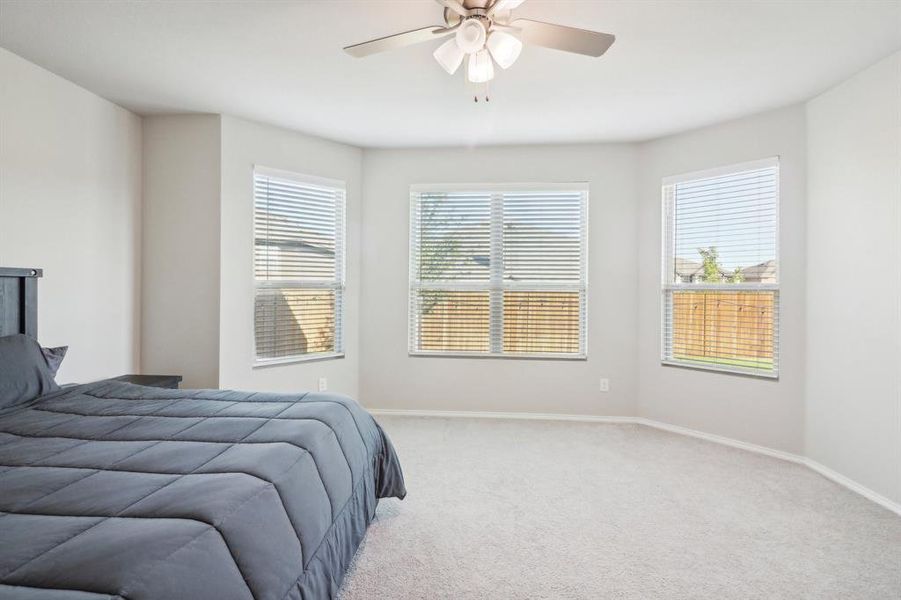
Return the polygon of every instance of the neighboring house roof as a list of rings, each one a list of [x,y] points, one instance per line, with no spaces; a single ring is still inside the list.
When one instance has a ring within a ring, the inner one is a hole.
[[[776,260],[770,260],[762,263],[741,269],[741,273],[743,277],[743,281],[747,283],[776,283],[777,265]],[[675,261],[675,271],[677,276],[683,279],[689,280],[704,275],[703,267],[703,263],[682,258],[676,256]],[[720,269],[721,277],[727,278],[733,274]]]
[[[692,278],[701,277],[704,275],[704,267],[703,263],[690,260],[678,257],[675,257],[675,269],[676,275],[683,279],[687,279],[691,280]],[[721,277],[727,277],[732,274],[726,272],[720,268],[719,271]]]
[[[745,282],[754,283],[776,283],[777,265],[775,260],[770,260],[741,270]]]
[[[572,240],[572,235],[564,234],[549,228],[523,223],[505,223],[504,228],[506,232],[513,232],[520,233],[527,230],[538,238],[552,241],[561,239]],[[455,267],[472,263],[476,266],[481,268],[485,268],[489,267],[490,259],[489,255],[481,254],[461,254]],[[473,228],[483,227],[487,229],[491,224],[486,221],[480,221],[471,226]],[[455,231],[452,230],[448,232],[450,238]],[[509,279],[516,279],[514,276]]]
[[[332,256],[335,254],[334,250],[298,239],[294,240],[281,238],[280,239],[266,238],[256,238],[256,246],[268,246],[277,248],[281,250],[290,250],[322,255],[327,256]]]
[[[317,254],[325,256],[334,256],[335,252],[333,248],[334,240],[330,235],[322,231],[318,231],[302,226],[297,219],[291,219],[275,214],[270,214],[263,224],[257,224],[257,230],[266,231],[267,225],[272,229],[268,237],[255,237],[255,245],[259,247],[267,246],[276,248],[280,250]]]
[[[703,265],[704,264],[679,257],[675,257],[675,269],[676,275],[685,278],[689,278],[699,274],[703,273]]]

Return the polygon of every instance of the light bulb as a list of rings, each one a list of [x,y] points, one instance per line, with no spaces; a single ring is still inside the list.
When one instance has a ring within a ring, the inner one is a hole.
[[[459,46],[453,37],[442,44],[433,54],[437,62],[450,74],[454,74],[461,64],[465,55],[465,53]]]
[[[494,31],[488,38],[487,43],[487,47],[490,51],[492,56],[501,68],[506,69],[512,65],[518,58],[522,50],[523,45],[521,41],[511,34],[501,31]]]
[[[468,65],[468,78],[470,82],[477,83],[483,83],[489,81],[494,78],[494,71],[492,59],[488,51],[483,49],[473,54],[470,54]]]
[[[458,29],[455,35],[456,41],[460,49],[467,53],[474,53],[482,49],[484,46],[487,34],[484,24],[478,19],[466,19]]]

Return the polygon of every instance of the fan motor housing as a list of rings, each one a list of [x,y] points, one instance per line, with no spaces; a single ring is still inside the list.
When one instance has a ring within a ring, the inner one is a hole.
[[[467,19],[477,18],[483,22],[487,29],[491,21],[487,14],[486,6],[488,1],[481,1],[477,0],[473,2],[465,2],[464,6],[470,13],[466,18],[447,8],[444,9],[444,19],[448,27],[452,27],[458,25],[464,18]]]

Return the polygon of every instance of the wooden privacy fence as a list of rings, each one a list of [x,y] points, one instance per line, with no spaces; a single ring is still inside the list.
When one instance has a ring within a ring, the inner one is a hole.
[[[490,348],[489,329],[489,293],[480,291],[430,291],[419,291],[415,301],[420,304],[418,332],[419,350],[428,351],[488,352]]]
[[[275,358],[305,354],[330,352],[335,351],[335,320],[336,300],[334,291],[314,289],[267,289],[257,290],[255,298],[255,327],[256,357],[261,358]]]
[[[712,359],[746,361],[762,365],[771,364],[774,357],[774,339],[775,293],[771,291],[731,291],[673,291],[672,296],[672,353],[674,358],[689,359]]]
[[[580,292],[505,291],[503,311],[503,351],[513,353],[579,353],[580,313]],[[420,350],[427,351],[488,352],[490,347],[489,292],[422,291],[417,300],[421,305],[418,333]]]
[[[533,292],[509,291],[504,293],[503,348],[505,352],[518,353],[579,353],[580,307],[580,294],[576,292]]]

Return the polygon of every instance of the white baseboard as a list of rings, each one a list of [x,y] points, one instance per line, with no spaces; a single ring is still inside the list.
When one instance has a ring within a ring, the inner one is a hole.
[[[887,509],[901,516],[901,505],[871,489],[809,458],[805,458],[804,464],[808,467],[834,482],[847,488],[882,506]]]
[[[463,411],[417,410],[391,409],[367,409],[374,415],[420,417],[502,419],[561,421],[641,425],[673,433],[692,437],[802,465],[807,467],[836,483],[901,516],[901,504],[894,501],[817,462],[804,456],[705,432],[641,417],[623,416],[606,416],[540,413]]]
[[[780,459],[799,464],[806,464],[806,458],[800,455],[722,436],[650,419],[636,417],[635,422],[642,425],[669,432],[696,438]]]
[[[366,409],[374,415],[422,417],[461,418],[504,419],[535,420],[567,421],[628,424],[637,422],[635,418],[630,416],[605,416],[541,413],[508,412],[464,411],[420,410],[389,409]]]

